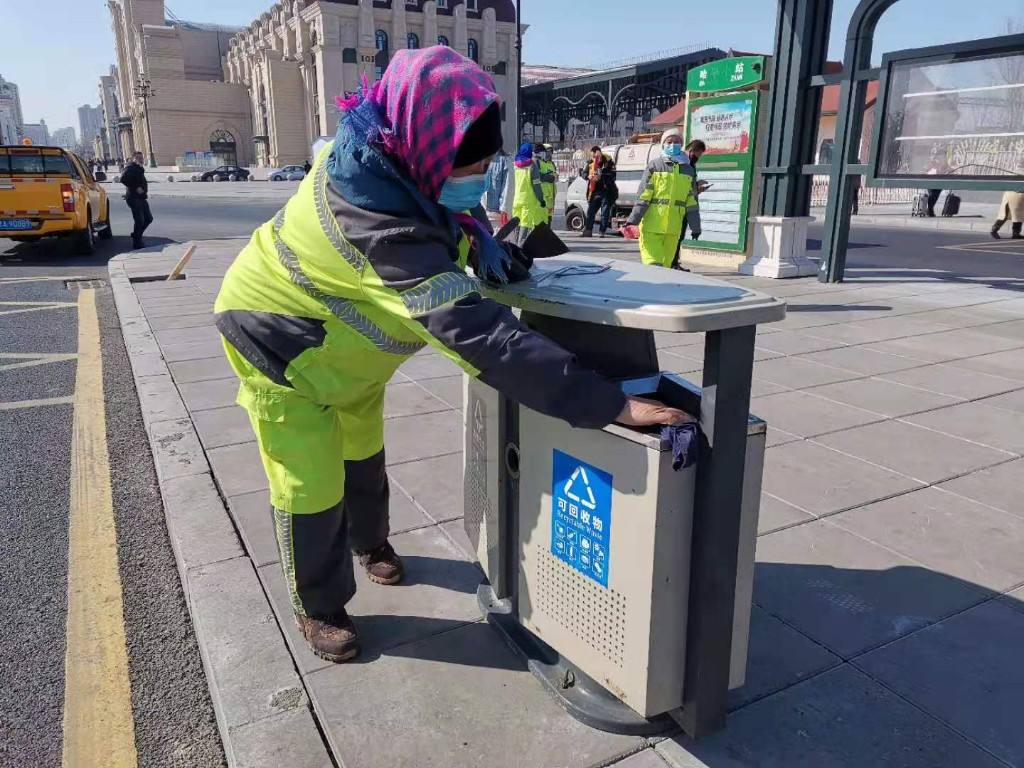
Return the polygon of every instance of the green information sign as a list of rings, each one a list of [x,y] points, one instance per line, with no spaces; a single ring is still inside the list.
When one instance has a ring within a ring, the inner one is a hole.
[[[765,61],[763,56],[747,56],[720,59],[689,70],[687,77],[687,90],[697,92],[712,92],[724,90],[734,90],[759,83],[765,79]]]
[[[758,90],[689,99],[687,103],[688,112],[686,142],[699,139],[705,143],[707,148],[696,169],[699,180],[711,185],[698,196],[702,225],[702,235],[699,241],[685,240],[686,247],[737,252],[745,252],[747,240],[747,224],[756,142]]]

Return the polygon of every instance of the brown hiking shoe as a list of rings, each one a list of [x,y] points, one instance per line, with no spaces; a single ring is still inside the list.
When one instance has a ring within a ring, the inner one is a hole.
[[[358,553],[359,561],[366,571],[369,579],[377,584],[390,585],[399,583],[404,575],[404,569],[401,559],[386,540],[384,543],[372,550]]]
[[[324,620],[302,615],[295,614],[296,623],[314,653],[318,656],[332,662],[338,663],[353,659],[360,651],[356,627],[343,608],[337,616],[329,620]]]

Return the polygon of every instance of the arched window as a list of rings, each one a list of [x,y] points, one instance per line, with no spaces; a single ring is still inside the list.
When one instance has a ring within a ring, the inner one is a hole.
[[[387,33],[383,30],[378,29],[375,34],[375,45],[377,50],[377,54],[375,58],[375,76],[377,80],[380,80],[389,61],[389,55],[388,46],[389,42]]]
[[[443,35],[439,35],[437,39],[437,44],[444,46],[451,46],[447,37]]]
[[[419,49],[420,45],[420,41],[418,35],[415,33],[408,33],[407,38],[407,48],[411,50]]]
[[[479,47],[478,42],[474,39],[470,38],[468,41],[468,56],[473,62],[479,63]]]

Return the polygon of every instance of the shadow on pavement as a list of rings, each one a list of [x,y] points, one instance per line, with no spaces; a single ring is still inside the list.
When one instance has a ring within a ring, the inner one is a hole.
[[[95,252],[89,256],[75,254],[71,240],[55,238],[28,243],[15,243],[7,241],[12,247],[0,253],[0,266],[19,266],[95,267],[106,265],[109,261],[123,253],[133,252],[131,238],[127,236],[115,236],[109,241],[97,240]],[[165,237],[145,237],[146,248],[138,252],[158,251],[164,247],[178,241]]]
[[[892,306],[878,305],[852,305],[830,304],[793,304],[791,303],[787,305],[787,312],[791,313],[806,312],[835,312],[850,311],[848,312],[891,310]]]

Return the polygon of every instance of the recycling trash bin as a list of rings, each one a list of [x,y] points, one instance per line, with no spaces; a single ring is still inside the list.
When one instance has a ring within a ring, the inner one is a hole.
[[[511,401],[476,379],[465,379],[465,528],[488,580],[479,597],[490,618],[525,655],[531,668],[573,715],[599,728],[626,733],[654,733],[677,721],[694,738],[723,726],[728,689],[743,685],[766,424],[748,413],[756,324],[782,319],[786,306],[773,297],[693,274],[610,259],[562,257],[537,262],[529,281],[485,290],[493,298],[521,310],[522,321],[572,350],[582,362],[621,382],[625,394],[651,397],[699,416],[703,435],[697,464],[675,471],[671,448],[656,429],[636,429],[613,424],[601,430],[577,429]],[[659,369],[653,332],[706,332],[702,387]]]

